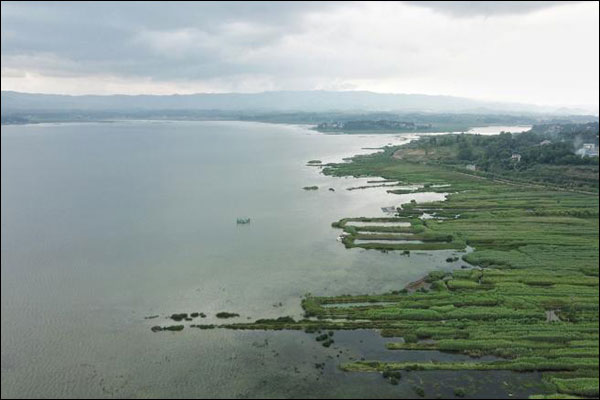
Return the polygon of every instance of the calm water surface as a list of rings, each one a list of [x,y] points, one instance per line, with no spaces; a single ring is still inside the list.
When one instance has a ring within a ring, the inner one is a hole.
[[[495,126],[475,127],[469,130],[468,133],[472,133],[484,135],[496,135],[502,132],[521,133],[530,130],[532,126],[530,125],[519,125],[517,126]]]
[[[443,260],[452,252],[416,253],[409,257],[357,249],[347,250],[335,240],[339,233],[329,223],[346,216],[384,216],[379,207],[410,201],[412,195],[387,195],[387,187],[348,191],[348,187],[364,185],[368,179],[323,177],[318,167],[305,166],[308,160],[336,161],[373,147],[406,141],[407,135],[322,135],[301,127],[237,122],[143,122],[2,126],[1,147],[1,323],[1,397],[413,397],[413,383],[432,388],[428,395],[451,393],[452,381],[467,382],[476,393],[492,396],[529,393],[517,383],[538,380],[533,374],[411,373],[397,386],[386,384],[378,374],[344,374],[335,367],[341,361],[359,358],[428,359],[432,353],[385,351],[382,338],[374,331],[337,332],[335,348],[325,349],[304,332],[270,332],[184,329],[181,333],[151,333],[150,326],[166,323],[165,316],[175,312],[201,311],[209,315],[202,323],[216,322],[214,314],[222,310],[241,314],[235,321],[286,315],[301,316],[300,299],[306,292],[322,295],[372,293],[399,289],[433,269],[449,268]],[[250,225],[236,226],[236,217],[251,217]],[[438,359],[461,358],[436,352]],[[301,190],[310,184],[321,187],[316,191]],[[316,362],[326,362],[324,371],[314,368]],[[501,384],[505,380],[516,384],[513,390]],[[161,316],[151,321],[143,318],[154,313]]]

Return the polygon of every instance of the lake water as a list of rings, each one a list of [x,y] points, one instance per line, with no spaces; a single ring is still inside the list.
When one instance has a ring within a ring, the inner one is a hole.
[[[215,312],[227,311],[241,314],[234,321],[289,315],[301,317],[300,299],[307,292],[322,295],[373,293],[399,289],[434,269],[450,268],[444,260],[455,252],[416,252],[410,257],[358,249],[347,250],[336,239],[340,232],[329,225],[342,217],[383,217],[381,207],[410,201],[412,195],[388,195],[386,187],[352,191],[344,190],[373,179],[323,177],[319,168],[305,165],[308,160],[336,161],[369,148],[408,140],[403,135],[323,135],[301,127],[238,122],[136,122],[1,126],[1,322],[1,397],[413,397],[411,381],[439,386],[440,379],[472,382],[473,390],[502,397],[509,392],[496,381],[531,381],[529,374],[411,373],[398,387],[387,384],[376,374],[347,374],[336,369],[338,362],[361,357],[404,359],[432,356],[421,352],[391,352],[382,347],[385,340],[374,331],[336,333],[336,345],[326,349],[304,332],[271,332],[185,329],[181,332],[151,333],[150,326],[167,323],[167,314],[198,311],[209,315],[201,323],[216,323]],[[236,225],[236,217],[251,217],[249,225]],[[304,191],[303,186],[319,185],[319,191]],[[313,366],[321,361],[327,363],[323,372]],[[439,353],[438,360],[460,357]],[[160,317],[148,321],[143,317],[156,314]],[[531,389],[514,389],[517,395]]]
[[[517,126],[495,126],[475,127],[469,130],[467,133],[471,133],[485,135],[496,135],[502,132],[521,133],[530,130],[532,126],[530,125],[519,125]]]

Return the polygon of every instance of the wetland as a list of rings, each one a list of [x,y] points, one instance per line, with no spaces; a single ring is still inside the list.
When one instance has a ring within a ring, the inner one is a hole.
[[[395,398],[428,397],[497,397],[563,394],[597,396],[598,344],[598,196],[484,180],[442,167],[396,159],[393,154],[410,139],[403,135],[323,135],[302,127],[238,122],[135,122],[104,124],[47,124],[2,127],[2,397],[74,396],[119,397],[273,397],[283,396]],[[373,184],[398,181],[416,190],[394,195],[386,185],[362,190],[346,190]],[[240,228],[235,222],[237,215],[249,215],[253,223]],[[397,208],[395,217],[383,214],[383,206]],[[300,190],[312,186],[336,190]],[[381,239],[362,242],[367,235]],[[347,162],[342,159],[363,153]]]

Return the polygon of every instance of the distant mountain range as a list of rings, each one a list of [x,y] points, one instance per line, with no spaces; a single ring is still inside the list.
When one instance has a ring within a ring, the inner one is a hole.
[[[278,91],[246,94],[242,93],[175,95],[86,95],[78,96],[25,93],[10,91],[1,91],[1,110],[3,117],[13,113],[58,112],[80,111],[91,112],[161,111],[176,110],[209,110],[231,112],[411,112],[438,113],[476,113],[544,114],[565,115],[598,114],[597,110],[588,110],[572,108],[562,108],[513,103],[489,102],[459,97],[415,94],[387,94],[362,91]]]

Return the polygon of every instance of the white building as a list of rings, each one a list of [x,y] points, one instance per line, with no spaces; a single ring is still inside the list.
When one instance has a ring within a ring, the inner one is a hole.
[[[580,152],[581,152],[582,157],[598,157],[599,154],[598,149],[596,145],[592,143],[585,143],[587,144],[583,144],[583,146]]]

